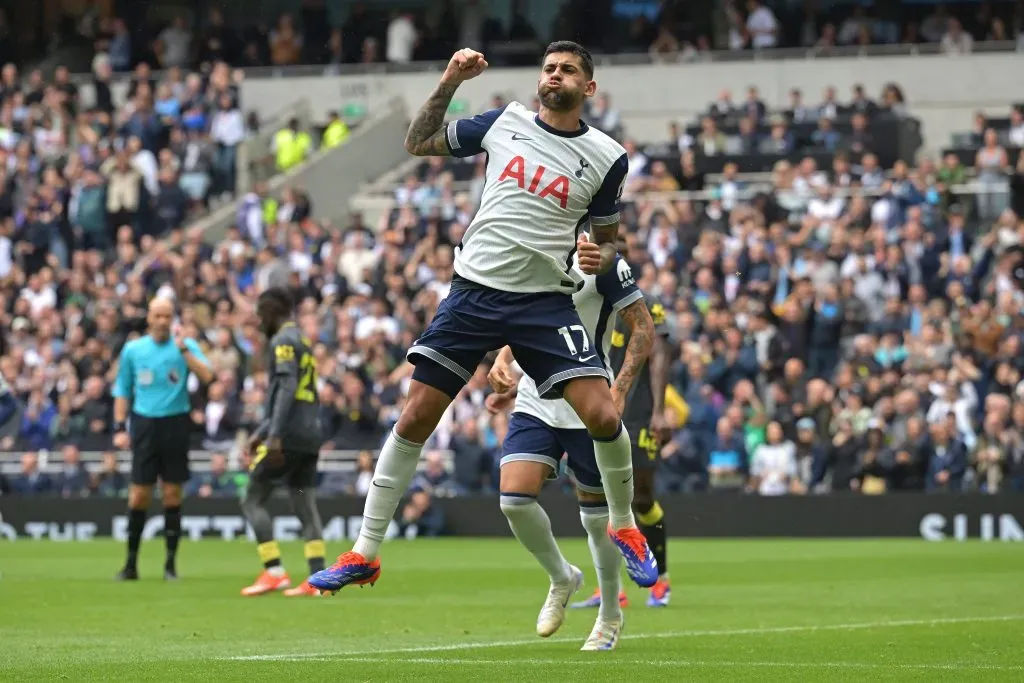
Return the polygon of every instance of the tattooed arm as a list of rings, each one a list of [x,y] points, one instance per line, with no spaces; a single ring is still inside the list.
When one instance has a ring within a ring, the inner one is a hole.
[[[618,314],[629,330],[629,340],[626,348],[622,365],[613,383],[613,393],[621,416],[624,409],[626,398],[639,373],[650,356],[654,345],[655,335],[654,323],[644,299],[640,299],[622,309]]]
[[[459,85],[441,81],[414,118],[408,130],[404,143],[406,151],[416,156],[449,156],[450,152],[446,140],[446,126],[443,118]]]
[[[467,48],[454,53],[438,85],[414,118],[408,130],[404,145],[407,151],[415,156],[449,156],[451,151],[446,140],[447,129],[444,123],[444,117],[455,93],[460,84],[479,75],[487,68],[488,64],[481,53]]]

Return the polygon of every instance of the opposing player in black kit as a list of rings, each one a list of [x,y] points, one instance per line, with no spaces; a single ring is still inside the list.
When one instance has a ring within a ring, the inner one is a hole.
[[[613,394],[625,427],[631,436],[634,482],[633,509],[640,529],[646,538],[659,567],[659,580],[651,587],[647,605],[652,608],[668,606],[670,594],[663,511],[655,496],[655,473],[658,467],[660,446],[671,436],[664,414],[664,402],[670,364],[671,352],[664,306],[645,292],[644,298],[654,324],[654,342],[649,358],[639,366],[627,364],[627,358],[644,358],[636,355],[629,356],[625,351],[634,340],[627,325],[619,317],[612,335],[609,362],[614,374]],[[588,600],[578,603],[573,607],[599,607],[600,595],[598,591]],[[632,279],[632,268],[619,268],[619,277]],[[627,599],[624,592],[619,595],[620,606],[626,606]]]
[[[317,391],[317,364],[311,350],[311,343],[292,320],[293,302],[289,292],[272,287],[261,294],[256,308],[262,329],[270,340],[268,368],[269,385],[265,419],[248,444],[251,457],[249,485],[241,506],[246,518],[253,529],[264,570],[254,583],[241,590],[242,596],[254,596],[281,590],[288,596],[320,595],[306,580],[293,588],[281,562],[280,548],[274,539],[271,517],[265,505],[278,481],[287,486],[294,511],[301,523],[310,575],[324,568],[325,547],[320,516],[316,505],[315,492],[318,456],[322,444],[319,420],[320,406]]]

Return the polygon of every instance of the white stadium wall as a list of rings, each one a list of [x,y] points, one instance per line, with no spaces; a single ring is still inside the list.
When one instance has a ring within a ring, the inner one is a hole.
[[[923,121],[926,145],[935,148],[948,144],[950,133],[968,130],[974,110],[980,109],[1005,115],[1008,103],[1024,100],[1024,55],[1009,53],[962,56],[909,56],[783,60],[635,66],[599,66],[596,78],[600,88],[612,95],[632,136],[644,141],[662,141],[669,120],[688,121],[706,108],[722,89],[731,89],[735,100],[742,100],[748,87],[756,84],[769,107],[785,107],[790,87],[802,88],[807,104],[816,104],[829,84],[837,87],[840,100],[847,100],[854,84],[863,84],[871,96],[877,96],[887,82],[896,82],[901,86],[912,113]],[[349,104],[362,104],[372,111],[384,106],[392,96],[402,97],[410,111],[415,111],[437,83],[438,73],[326,76],[247,79],[242,86],[243,106],[269,116],[299,96],[309,98],[316,117]],[[493,95],[499,93],[528,103],[535,90],[537,71],[531,68],[496,69],[461,87],[456,99],[471,113],[487,108]]]

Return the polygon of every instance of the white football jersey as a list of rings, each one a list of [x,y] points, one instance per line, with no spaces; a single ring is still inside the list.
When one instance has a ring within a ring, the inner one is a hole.
[[[611,337],[615,327],[617,313],[634,302],[643,300],[643,293],[636,285],[629,264],[619,256],[613,267],[606,273],[596,276],[582,274],[578,269],[578,260],[574,256],[572,268],[575,274],[583,283],[583,287],[572,296],[585,331],[567,330],[569,337],[566,343],[579,350],[580,355],[595,354],[603,361],[608,372],[612,376],[608,360]],[[514,411],[532,415],[551,427],[562,429],[585,429],[584,425],[570,405],[563,399],[541,399],[535,381],[524,373],[519,383]]]
[[[481,204],[455,251],[454,270],[459,276],[481,285],[510,293],[575,292],[581,276],[571,265],[577,236],[588,220],[595,226],[615,224],[619,219],[618,203],[629,164],[624,148],[607,135],[581,122],[579,130],[569,133],[553,129],[519,102],[512,102],[507,106],[446,124],[446,143],[453,157],[469,157],[485,151],[488,155]]]

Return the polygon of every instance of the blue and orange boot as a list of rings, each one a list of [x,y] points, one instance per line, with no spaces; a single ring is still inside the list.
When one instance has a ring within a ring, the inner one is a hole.
[[[576,609],[599,608],[601,603],[600,589],[598,588],[591,597],[585,600],[574,603],[569,607]],[[618,598],[620,608],[627,608],[629,603],[627,595],[624,591],[620,591]]]
[[[623,555],[628,576],[640,587],[649,588],[655,585],[659,577],[658,565],[644,535],[636,526],[615,530],[609,524],[608,531],[609,537]]]
[[[670,604],[671,590],[668,579],[660,577],[651,589],[647,602],[647,607],[666,607]]]
[[[339,556],[335,564],[310,576],[308,582],[312,587],[326,593],[333,594],[348,585],[373,585],[378,579],[381,573],[379,557],[371,562],[361,555],[353,551],[348,551]]]

